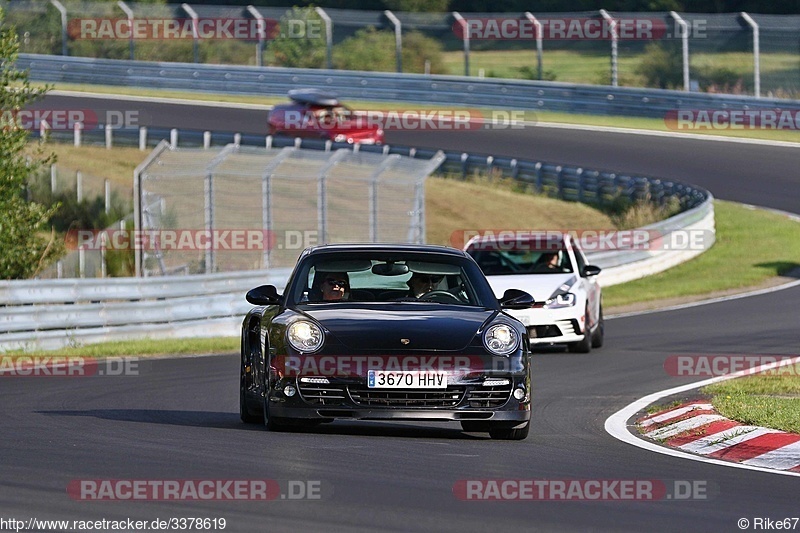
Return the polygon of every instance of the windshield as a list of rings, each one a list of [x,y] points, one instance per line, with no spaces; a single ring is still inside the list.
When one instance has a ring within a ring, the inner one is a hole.
[[[483,301],[492,297],[492,292],[475,286],[476,271],[480,282],[486,283],[473,264],[464,258],[420,254],[408,255],[383,252],[379,254],[322,254],[310,257],[299,266],[291,290],[287,295],[292,303],[301,305],[332,304],[343,302],[434,303],[468,306],[496,306],[496,301]]]
[[[351,112],[349,108],[342,106],[337,106],[335,107],[319,109],[315,112],[315,115],[320,124],[327,124],[332,125],[350,121],[352,118]]]
[[[567,251],[563,249],[521,250],[470,250],[469,252],[486,275],[539,274],[558,274],[569,273],[573,272]]]

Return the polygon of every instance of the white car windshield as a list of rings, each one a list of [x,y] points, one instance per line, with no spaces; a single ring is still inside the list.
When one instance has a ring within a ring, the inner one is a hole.
[[[486,275],[541,274],[560,274],[573,272],[568,253],[565,249],[548,250],[470,250],[469,252],[473,257]]]

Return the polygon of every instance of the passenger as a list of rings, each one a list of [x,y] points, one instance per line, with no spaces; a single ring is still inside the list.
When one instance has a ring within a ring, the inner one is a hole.
[[[436,289],[444,277],[440,275],[425,274],[416,272],[406,282],[410,289],[409,294],[410,297],[418,298],[423,295]]]

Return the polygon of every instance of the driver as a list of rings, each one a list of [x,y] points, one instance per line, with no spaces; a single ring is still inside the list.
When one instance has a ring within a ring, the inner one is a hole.
[[[410,289],[409,296],[417,298],[433,290],[436,290],[438,286],[443,279],[443,276],[414,272],[407,282],[406,282]]]

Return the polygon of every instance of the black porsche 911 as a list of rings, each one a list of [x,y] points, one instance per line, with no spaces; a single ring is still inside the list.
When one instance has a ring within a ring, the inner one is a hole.
[[[247,300],[255,306],[243,320],[240,385],[240,417],[246,423],[264,423],[270,431],[284,430],[341,419],[377,420],[459,421],[466,432],[488,432],[492,438],[519,440],[528,436],[531,412],[530,352],[525,326],[503,311],[530,307],[534,302],[530,294],[510,288],[498,301],[478,265],[463,251],[439,246],[366,244],[362,245],[323,245],[303,251],[282,295],[271,284],[249,290]]]

